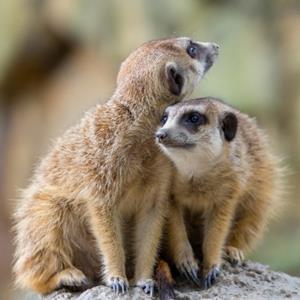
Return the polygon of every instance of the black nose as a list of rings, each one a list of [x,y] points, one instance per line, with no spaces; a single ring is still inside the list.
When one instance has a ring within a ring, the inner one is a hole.
[[[167,138],[167,132],[163,131],[159,131],[156,133],[156,137],[158,140],[160,142]]]
[[[218,44],[214,43],[212,43],[212,47],[215,51],[219,52],[217,51],[221,48],[220,47]]]

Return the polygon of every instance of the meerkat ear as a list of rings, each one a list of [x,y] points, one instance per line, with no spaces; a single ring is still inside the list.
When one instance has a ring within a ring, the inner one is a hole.
[[[231,112],[226,112],[222,117],[221,122],[221,126],[224,133],[224,135],[225,139],[229,142],[233,140],[236,134],[237,130],[238,122],[237,118],[235,114]]]
[[[174,63],[167,63],[165,68],[165,72],[169,89],[171,93],[177,96],[181,94],[184,83],[184,78],[181,72],[178,68],[178,66]]]

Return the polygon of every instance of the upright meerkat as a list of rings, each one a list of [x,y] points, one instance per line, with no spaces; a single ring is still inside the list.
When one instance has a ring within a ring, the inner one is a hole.
[[[218,53],[218,45],[211,43],[196,43],[187,38],[173,38],[147,42],[137,49],[122,63],[118,76],[116,89],[110,100],[105,104],[97,106],[86,114],[78,125],[73,127],[57,140],[52,149],[36,169],[30,185],[24,192],[18,204],[15,217],[16,243],[15,262],[14,269],[18,286],[32,289],[43,294],[48,293],[61,287],[77,289],[86,286],[90,281],[98,281],[102,263],[104,282],[117,293],[126,291],[128,287],[125,266],[125,255],[122,236],[123,222],[134,216],[137,225],[134,230],[134,240],[135,259],[134,282],[147,293],[152,294],[154,285],[152,274],[168,201],[167,202],[171,172],[169,161],[161,152],[155,143],[154,133],[164,108],[175,99],[181,100],[191,93],[204,74],[213,63]]]
[[[198,281],[198,264],[193,252],[196,247],[196,257],[202,261],[202,271],[204,288],[210,287],[215,281],[219,274],[219,268],[223,254],[232,264],[241,263],[244,257],[244,252],[251,249],[262,234],[269,218],[275,208],[280,189],[279,181],[280,177],[280,170],[278,166],[278,160],[272,153],[264,132],[258,128],[255,121],[232,107],[216,99],[210,98],[202,98],[179,103],[168,107],[162,117],[161,126],[156,134],[157,141],[163,151],[174,163],[177,169],[172,190],[171,206],[167,230],[168,250],[172,260],[180,271],[193,281]],[[193,231],[193,218],[198,228]],[[188,218],[184,219],[184,213],[188,213]]]

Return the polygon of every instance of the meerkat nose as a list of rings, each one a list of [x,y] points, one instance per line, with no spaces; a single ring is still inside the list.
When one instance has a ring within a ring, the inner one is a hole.
[[[215,43],[211,43],[211,47],[215,55],[218,55],[219,54],[219,50],[220,46],[219,45]]]
[[[165,139],[166,139],[168,135],[166,131],[161,130],[156,133],[156,138],[157,138],[159,142],[161,142]]]
[[[214,43],[212,43],[212,47],[216,50],[219,50],[220,48],[220,46],[218,44]]]

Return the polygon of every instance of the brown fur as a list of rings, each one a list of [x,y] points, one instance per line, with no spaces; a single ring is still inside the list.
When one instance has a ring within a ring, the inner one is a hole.
[[[172,260],[180,270],[193,270],[198,271],[198,264],[193,252],[194,247],[196,257],[202,260],[202,272],[205,279],[211,269],[220,267],[222,255],[234,263],[241,263],[244,257],[244,252],[251,250],[262,235],[269,219],[277,206],[279,196],[281,172],[278,163],[278,159],[273,155],[264,132],[258,128],[255,121],[239,111],[222,102],[212,98],[203,98],[183,102],[166,109],[169,114],[169,121],[162,128],[167,129],[170,136],[174,136],[173,143],[183,134],[179,124],[180,117],[185,112],[193,110],[203,113],[208,117],[208,123],[199,127],[198,132],[191,135],[185,131],[188,137],[186,141],[195,143],[196,147],[189,149],[168,148],[161,144],[162,149],[174,162],[177,168],[172,194],[173,194],[168,226],[168,251]],[[221,121],[226,112],[231,112],[236,115],[238,122],[238,127],[236,135],[232,141],[227,141],[224,137]]]
[[[191,59],[185,51],[189,40],[184,38],[153,41],[146,43],[132,53],[122,65],[118,77],[116,89],[111,99],[105,105],[99,105],[88,112],[77,126],[72,127],[60,138],[56,141],[51,150],[36,169],[30,185],[23,193],[17,207],[15,216],[16,248],[14,269],[18,287],[30,288],[40,293],[48,293],[63,286],[71,288],[81,288],[93,282],[98,282],[101,272],[106,284],[111,286],[115,279],[127,285],[123,239],[124,224],[134,216],[136,224],[133,235],[135,260],[134,283],[138,285],[151,279],[165,214],[167,210],[167,203],[171,173],[170,163],[159,150],[154,142],[154,131],[164,107],[175,100],[180,100],[191,92],[202,76],[203,62]],[[166,64],[173,64],[181,73],[185,81],[179,96],[175,96],[170,92],[166,72]],[[191,66],[200,72],[191,72]]]

